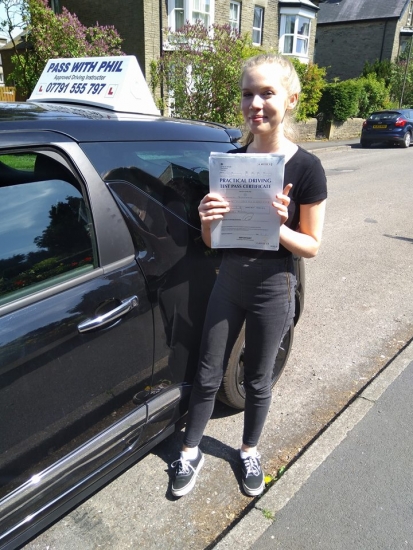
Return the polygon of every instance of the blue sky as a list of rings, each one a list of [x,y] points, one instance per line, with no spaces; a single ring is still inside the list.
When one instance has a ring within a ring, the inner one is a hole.
[[[5,11],[4,6],[2,0],[0,0],[0,21],[3,21],[5,18]],[[14,32],[13,35],[17,35],[20,31],[21,30],[18,30]],[[0,32],[0,36],[4,36],[4,32],[3,34],[1,30]],[[20,21],[17,19],[16,18],[15,23],[17,23]]]

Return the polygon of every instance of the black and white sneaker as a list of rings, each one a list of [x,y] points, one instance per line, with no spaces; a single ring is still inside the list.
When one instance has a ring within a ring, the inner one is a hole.
[[[265,486],[264,477],[260,462],[260,455],[258,454],[255,456],[248,456],[245,458],[241,458],[242,468],[242,483],[245,493],[249,496],[255,496],[260,495],[263,491]]]
[[[198,456],[192,460],[185,459],[181,457],[172,463],[170,467],[175,468],[175,476],[172,485],[172,494],[177,497],[184,496],[192,490],[196,482],[196,478],[204,463],[204,455],[198,448]]]

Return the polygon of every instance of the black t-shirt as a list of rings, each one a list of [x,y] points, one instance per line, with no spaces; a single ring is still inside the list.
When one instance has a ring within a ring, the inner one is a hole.
[[[293,186],[289,194],[290,200],[288,211],[289,216],[285,225],[296,231],[300,221],[300,204],[311,204],[323,200],[327,198],[327,185],[325,173],[320,161],[315,155],[298,146],[296,153],[289,159],[285,165],[284,178],[284,186],[292,182]],[[247,249],[237,249],[238,252],[251,257],[284,257],[292,253],[287,250],[281,244],[278,252]],[[228,151],[228,153],[246,153],[247,146]]]

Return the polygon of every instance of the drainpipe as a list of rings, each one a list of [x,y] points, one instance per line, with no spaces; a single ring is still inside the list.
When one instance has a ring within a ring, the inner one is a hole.
[[[159,0],[159,9],[160,39],[160,56],[162,59],[163,55],[163,0]],[[163,80],[161,77],[160,86],[160,94],[162,101],[164,98],[164,93]],[[164,112],[162,109],[161,113],[163,116]]]
[[[399,107],[400,108],[402,107],[404,94],[407,77],[407,74],[410,61],[412,46],[413,39],[413,35],[412,33],[410,42],[408,55],[405,70],[403,84],[400,100]]]
[[[380,63],[383,59],[383,54],[385,38],[387,27],[389,21],[388,18],[385,22],[385,23],[382,40],[381,48],[380,59]]]

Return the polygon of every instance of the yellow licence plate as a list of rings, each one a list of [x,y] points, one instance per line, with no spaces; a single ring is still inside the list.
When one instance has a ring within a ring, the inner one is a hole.
[[[376,129],[383,129],[387,128],[387,125],[381,124],[377,124],[379,125],[373,125],[373,128]]]

